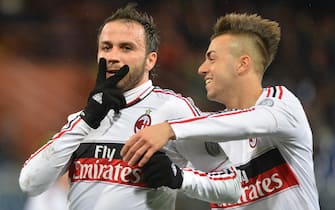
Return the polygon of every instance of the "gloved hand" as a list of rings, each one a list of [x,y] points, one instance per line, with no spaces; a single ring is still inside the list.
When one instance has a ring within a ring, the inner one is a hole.
[[[156,188],[163,186],[166,186],[173,189],[180,189],[182,185],[183,179],[183,173],[181,169],[171,161],[167,155],[163,153],[159,153],[154,155],[153,155],[147,163],[141,168],[142,174],[141,178],[147,187]]]
[[[90,93],[88,98],[86,107],[85,107],[80,116],[89,126],[95,129],[99,127],[101,122],[106,116],[110,109],[113,109],[116,113],[120,113],[118,111],[126,106],[126,101],[120,89],[116,86],[119,81],[129,72],[129,68],[126,64],[118,70],[113,76],[106,79],[106,74],[107,68],[106,61],[103,57],[99,61],[98,72],[94,89]]]

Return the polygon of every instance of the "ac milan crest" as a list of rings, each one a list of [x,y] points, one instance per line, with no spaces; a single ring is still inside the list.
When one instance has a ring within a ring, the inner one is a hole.
[[[135,134],[136,133],[140,130],[146,127],[151,125],[151,116],[149,115],[151,111],[152,110],[147,110],[145,114],[141,115],[135,123],[134,130]]]

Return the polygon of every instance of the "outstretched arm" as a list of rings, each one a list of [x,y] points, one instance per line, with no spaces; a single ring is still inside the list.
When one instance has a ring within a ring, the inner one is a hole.
[[[266,106],[258,106],[249,109],[218,113],[208,116],[203,116],[159,124],[145,128],[130,138],[126,143],[121,153],[125,161],[130,161],[130,164],[134,165],[138,162],[139,166],[143,166],[155,152],[162,148],[167,143],[169,139],[174,139],[192,141],[215,141],[219,142],[244,139],[255,137],[259,137],[270,134],[276,133],[280,129],[288,133],[296,122],[288,117],[285,111],[272,109]],[[281,124],[278,123],[280,120]]]
[[[232,203],[237,201],[241,195],[242,191],[241,184],[241,176],[240,171],[236,170],[234,166],[230,163],[228,159],[224,162],[222,166],[213,172],[206,173],[201,171],[190,168],[180,168],[170,160],[166,154],[160,153],[152,156],[148,162],[142,167],[142,180],[148,187],[155,188],[165,186],[170,188],[179,190],[190,197],[214,203]]]
[[[141,130],[132,136],[126,143],[123,147],[121,151],[121,156],[123,156],[123,160],[128,162],[130,166],[134,165],[140,160],[138,164],[140,168],[147,162],[154,153],[163,147],[167,143],[169,139],[175,139],[174,132],[168,122],[162,123],[147,127]]]

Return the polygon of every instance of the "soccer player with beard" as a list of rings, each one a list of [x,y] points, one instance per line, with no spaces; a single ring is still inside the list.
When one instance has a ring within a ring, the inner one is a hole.
[[[152,168],[141,168],[135,164],[131,166],[121,158],[120,151],[127,139],[135,133],[147,126],[166,121],[189,117],[195,117],[200,115],[199,110],[188,100],[172,91],[153,86],[150,75],[157,61],[158,41],[157,31],[151,17],[136,10],[134,6],[130,5],[116,11],[111,17],[107,18],[99,30],[98,39],[98,50],[97,57],[99,65],[96,83],[88,98],[86,107],[82,111],[69,115],[68,122],[49,142],[34,153],[25,163],[21,171],[19,180],[21,189],[30,195],[37,195],[49,188],[61,176],[68,171],[70,184],[69,203],[69,210],[127,210],[131,209],[144,210],[170,210],[174,209],[177,190],[169,189],[178,189],[189,196],[211,202],[234,202],[241,196],[240,173],[233,166],[217,143],[201,142],[192,146],[169,144],[153,156],[152,162],[157,164],[167,166],[161,172],[169,176],[161,183],[162,179],[150,176]],[[188,166],[189,162],[202,171],[190,168],[180,168]]]

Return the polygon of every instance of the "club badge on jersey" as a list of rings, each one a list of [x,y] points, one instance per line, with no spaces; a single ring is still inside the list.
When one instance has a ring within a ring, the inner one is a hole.
[[[151,125],[152,120],[151,119],[151,115],[150,117],[151,110],[149,109],[147,110],[146,110],[145,114],[141,115],[137,120],[134,127],[134,132],[136,133],[140,130],[146,127]]]

